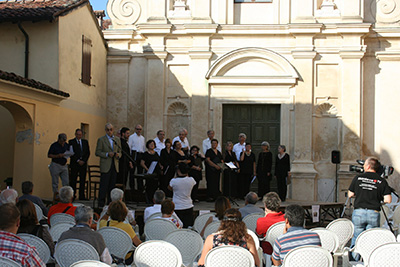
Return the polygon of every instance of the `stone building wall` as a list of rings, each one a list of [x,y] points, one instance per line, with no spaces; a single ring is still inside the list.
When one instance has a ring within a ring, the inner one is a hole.
[[[267,3],[235,3],[229,0],[184,1],[146,0],[109,0],[107,10],[113,25],[103,33],[109,46],[108,61],[108,119],[119,127],[125,126],[132,127],[137,123],[143,123],[146,139],[154,138],[157,130],[165,129],[168,137],[176,136],[180,127],[189,129],[189,140],[191,144],[200,144],[209,128],[215,129],[217,138],[222,139],[223,104],[281,104],[280,142],[287,145],[292,161],[293,183],[291,187],[291,199],[331,201],[335,199],[335,180],[336,166],[330,162],[331,150],[341,150],[342,161],[339,167],[339,200],[344,200],[344,194],[354,174],[348,172],[348,166],[357,159],[372,155],[378,155],[384,164],[396,166],[400,162],[398,149],[388,140],[394,140],[397,131],[396,112],[399,108],[396,104],[395,74],[399,60],[399,0],[356,0],[352,1],[336,0],[306,0],[302,1],[274,0]],[[398,188],[398,171],[390,179],[391,185]]]

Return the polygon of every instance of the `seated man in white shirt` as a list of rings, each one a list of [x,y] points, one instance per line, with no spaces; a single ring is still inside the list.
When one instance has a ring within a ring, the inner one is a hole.
[[[156,146],[154,149],[158,154],[160,157],[161,151],[161,150],[165,148],[165,131],[161,130],[160,130],[158,131],[157,132],[157,137],[154,139]]]
[[[145,224],[149,217],[155,213],[161,212],[161,207],[162,207],[161,203],[165,200],[165,193],[161,190],[157,190],[154,194],[153,199],[154,205],[146,208],[144,212],[144,223],[145,221]],[[183,225],[182,221],[179,218],[176,214],[177,213],[173,212],[173,216],[175,216],[180,224],[181,225]]]
[[[211,148],[211,140],[214,139],[215,134],[214,130],[208,130],[207,133],[208,138],[204,139],[202,144],[203,152],[204,156],[206,154],[207,150]],[[217,150],[221,152],[221,147],[218,143]]]
[[[181,142],[182,146],[182,150],[186,152],[188,152],[188,151],[190,147],[189,143],[187,138],[188,132],[186,129],[182,129],[179,131],[179,135],[174,138],[172,142],[172,144],[174,144],[176,140],[177,141]]]

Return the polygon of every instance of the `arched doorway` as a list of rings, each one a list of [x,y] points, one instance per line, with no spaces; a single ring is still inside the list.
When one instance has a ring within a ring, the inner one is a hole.
[[[33,153],[34,137],[33,124],[31,116],[21,105],[7,100],[0,100],[0,125],[2,125],[2,130],[0,134],[0,160],[2,167],[0,173],[0,181],[2,182],[8,177],[13,177],[13,187],[18,190],[20,189],[21,182],[27,180],[32,180],[33,172]]]

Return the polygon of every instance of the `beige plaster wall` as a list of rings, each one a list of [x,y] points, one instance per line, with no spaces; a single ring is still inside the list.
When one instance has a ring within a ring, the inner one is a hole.
[[[97,22],[90,13],[89,6],[85,5],[76,9],[66,15],[59,18],[59,61],[59,67],[60,87],[59,89],[70,93],[70,97],[69,102],[73,102],[77,106],[83,109],[90,109],[92,114],[105,116],[104,111],[106,107],[106,91],[107,81],[106,60],[107,50],[97,26]],[[82,35],[92,40],[91,55],[92,53],[91,64],[91,85],[89,86],[81,82],[82,60]]]
[[[58,73],[58,33],[57,22],[23,22],[21,24],[29,36],[29,77],[49,85],[55,88],[59,88]],[[0,23],[0,36],[2,36],[0,40],[0,69],[6,71],[15,73],[24,77],[25,47],[25,40],[24,36],[16,24],[8,23]]]
[[[73,109],[60,107],[58,104],[59,100],[55,100],[53,96],[37,92],[30,93],[37,95],[35,100],[28,96],[30,89],[23,88],[8,84],[0,84],[0,100],[9,102],[17,106],[27,114],[32,120],[31,128],[33,133],[24,137],[20,142],[16,142],[16,156],[14,162],[14,186],[20,193],[20,186],[23,181],[30,180],[35,184],[35,194],[45,198],[52,198],[51,179],[48,167],[51,161],[47,156],[48,149],[52,143],[56,141],[58,133],[66,133],[68,139],[72,139],[76,128],[83,122],[89,124],[89,136],[87,137],[91,151],[91,155],[89,160],[89,164],[98,164],[99,160],[94,154],[97,139],[104,134],[105,117],[97,116]],[[29,125],[25,124],[17,124],[14,129],[17,137],[23,133]],[[27,96],[14,94],[22,91],[25,92]],[[7,125],[8,128],[13,125]]]

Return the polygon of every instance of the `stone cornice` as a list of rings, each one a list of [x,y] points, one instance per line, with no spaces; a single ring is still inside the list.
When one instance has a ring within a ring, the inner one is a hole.
[[[398,51],[384,51],[376,52],[376,58],[381,61],[400,61],[400,50],[396,50]]]
[[[146,35],[153,34],[168,34],[172,32],[172,28],[173,28],[171,24],[151,24],[145,23],[147,24],[139,24],[137,25],[137,29],[140,34],[148,34]]]
[[[314,51],[294,50],[291,52],[294,59],[314,59],[316,57],[317,53],[317,52]]]
[[[107,30],[103,31],[104,38],[107,40],[131,40],[133,39],[135,34],[135,30],[133,29],[125,29],[127,30],[121,29],[113,29],[111,30]]]
[[[143,53],[146,58],[149,59],[159,59],[163,60],[167,58],[168,54],[168,52],[164,51],[153,51],[151,52],[145,52]]]
[[[189,51],[189,55],[191,59],[209,59],[211,58],[213,53],[209,51]]]
[[[355,50],[341,50],[340,49],[339,54],[342,59],[360,59],[364,57],[365,53],[365,51]]]

